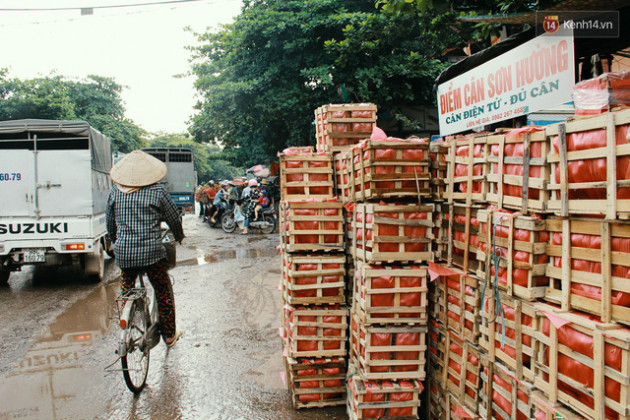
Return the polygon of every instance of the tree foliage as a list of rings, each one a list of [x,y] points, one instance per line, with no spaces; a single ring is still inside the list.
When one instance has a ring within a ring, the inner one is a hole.
[[[160,133],[150,141],[150,147],[182,147],[192,149],[194,157],[194,165],[198,175],[199,182],[205,182],[209,180],[230,179],[243,173],[243,169],[231,165],[227,160],[218,146],[207,144],[203,144],[196,142],[186,133]]]
[[[428,13],[420,19],[415,16],[393,16],[379,12],[373,1],[339,0],[252,0],[247,2],[233,24],[225,26],[220,32],[196,34],[200,45],[191,48],[193,57],[192,72],[196,77],[196,87],[201,97],[190,130],[196,141],[203,142],[220,140],[240,164],[247,166],[259,163],[264,156],[271,157],[286,146],[314,144],[313,111],[322,104],[348,102],[375,102],[384,112],[400,105],[434,104],[433,81],[443,68],[439,53],[454,40],[451,31],[433,22],[437,14]]]
[[[81,81],[70,80],[58,75],[22,80],[18,78],[9,78],[7,69],[0,69],[0,120],[11,120],[32,118],[36,119],[83,120],[112,139],[113,149],[124,153],[143,147],[145,143],[143,137],[146,133],[131,120],[124,116],[125,111],[121,97],[122,87],[111,78],[92,75]]]

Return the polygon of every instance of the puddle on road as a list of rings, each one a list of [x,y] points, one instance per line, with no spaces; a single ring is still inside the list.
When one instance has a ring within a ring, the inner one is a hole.
[[[233,259],[249,259],[260,258],[278,255],[278,250],[274,248],[250,249],[252,248],[238,248],[234,249],[214,252],[201,257],[183,260],[177,262],[177,266],[205,265],[211,263],[216,263]]]
[[[93,383],[93,377],[90,372],[86,372],[81,360],[83,348],[91,345],[98,339],[107,333],[112,326],[112,318],[115,314],[114,300],[119,290],[119,283],[115,282],[100,287],[81,300],[71,306],[39,334],[39,339],[14,370],[7,374],[0,383],[0,419],[9,418],[76,418],[77,413],[70,411],[83,405],[76,401]]]

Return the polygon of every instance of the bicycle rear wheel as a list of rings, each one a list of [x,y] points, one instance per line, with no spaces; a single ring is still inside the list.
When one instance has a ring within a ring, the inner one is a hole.
[[[147,342],[148,316],[142,301],[134,300],[131,308],[125,336],[126,353],[121,359],[123,375],[127,386],[132,392],[137,393],[141,392],[145,385],[149,367],[150,355],[150,349]]]

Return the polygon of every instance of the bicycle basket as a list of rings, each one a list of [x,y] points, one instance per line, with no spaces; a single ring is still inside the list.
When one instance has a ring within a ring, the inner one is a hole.
[[[166,250],[168,265],[169,268],[173,268],[176,267],[176,245],[175,238],[169,230],[163,237],[162,242]]]

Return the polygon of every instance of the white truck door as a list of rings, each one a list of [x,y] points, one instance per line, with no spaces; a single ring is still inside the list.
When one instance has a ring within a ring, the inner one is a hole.
[[[92,175],[90,150],[43,150],[38,152],[37,169],[38,197],[37,201],[41,217],[54,216],[92,216]]]
[[[34,165],[34,152],[26,149],[3,149],[0,141],[0,189],[2,196],[0,200],[0,215],[17,217],[22,216],[35,216],[35,188]]]

